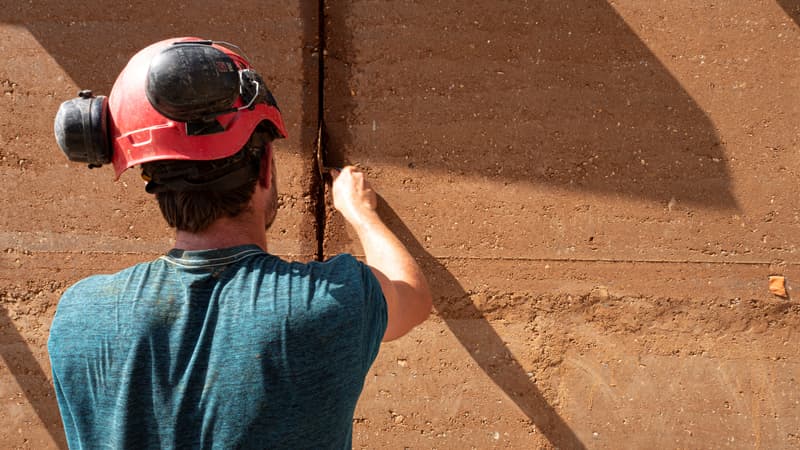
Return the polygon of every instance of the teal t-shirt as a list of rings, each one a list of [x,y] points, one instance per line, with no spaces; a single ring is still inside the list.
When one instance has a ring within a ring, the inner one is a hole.
[[[92,276],[73,285],[62,296],[51,329],[48,345],[58,402],[70,448],[351,448],[353,414],[366,374],[377,355],[387,321],[386,303],[378,282],[368,267],[349,255],[341,255],[321,263],[290,263],[262,251],[256,245],[203,251],[174,250],[155,261],[139,264],[115,274]]]

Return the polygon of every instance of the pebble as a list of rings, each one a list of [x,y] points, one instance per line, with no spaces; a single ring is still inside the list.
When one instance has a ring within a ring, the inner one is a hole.
[[[609,293],[607,287],[603,286],[598,286],[593,289],[590,293],[590,299],[597,301],[604,301],[609,299]]]
[[[774,295],[784,298],[788,298],[788,296],[785,284],[785,278],[782,276],[769,276],[769,291]]]

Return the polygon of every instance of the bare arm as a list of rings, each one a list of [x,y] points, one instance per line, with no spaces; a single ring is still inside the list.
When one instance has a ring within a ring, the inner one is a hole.
[[[382,221],[376,212],[377,197],[362,173],[351,166],[347,166],[339,173],[334,173],[333,194],[334,205],[355,230],[365,252],[367,262],[380,284],[387,302],[388,314],[388,324],[383,340],[388,341],[401,337],[427,318],[431,311],[432,299],[426,279],[416,262],[401,242]]]

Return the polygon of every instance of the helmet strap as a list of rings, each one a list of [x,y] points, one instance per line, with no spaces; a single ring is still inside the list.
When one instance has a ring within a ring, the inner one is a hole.
[[[142,176],[147,182],[145,189],[150,194],[171,191],[179,192],[198,191],[225,191],[234,189],[259,179],[264,161],[265,145],[254,146],[252,141],[236,155],[219,161],[162,161],[150,163],[143,169]]]

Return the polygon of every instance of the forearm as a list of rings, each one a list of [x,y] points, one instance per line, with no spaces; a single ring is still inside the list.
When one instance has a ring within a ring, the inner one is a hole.
[[[416,287],[422,290],[428,290],[427,282],[418,265],[406,248],[376,214],[371,214],[353,225],[366,255],[367,264],[379,270],[393,281],[402,281],[412,287]]]
[[[395,339],[402,336],[427,318],[430,313],[432,305],[432,297],[426,279],[413,257],[402,243],[381,220],[377,213],[377,197],[362,173],[349,166],[340,171],[334,171],[333,197],[336,209],[341,212],[347,221],[355,230],[366,255],[367,263],[380,284],[387,305],[388,321],[384,341]]]

